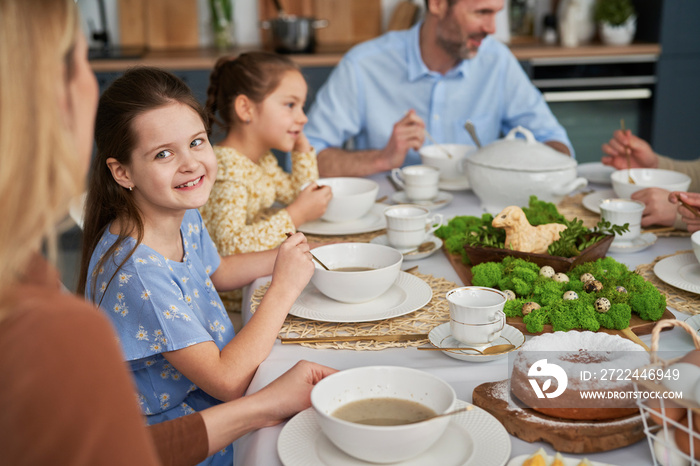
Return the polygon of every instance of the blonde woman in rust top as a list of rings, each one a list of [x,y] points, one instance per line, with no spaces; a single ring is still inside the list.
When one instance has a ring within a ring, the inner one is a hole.
[[[136,401],[134,388],[109,321],[91,305],[61,290],[58,274],[39,254],[43,246],[55,257],[55,225],[65,216],[69,200],[81,192],[91,152],[93,124],[97,101],[97,84],[86,58],[87,44],[79,29],[78,12],[73,0],[0,0],[0,162],[3,168],[0,177],[0,297],[0,398],[4,401],[0,416],[0,455],[3,464],[108,465],[194,464],[252,429],[274,425],[309,405],[309,392],[313,384],[334,370],[303,361],[257,394],[149,428],[145,426]]]

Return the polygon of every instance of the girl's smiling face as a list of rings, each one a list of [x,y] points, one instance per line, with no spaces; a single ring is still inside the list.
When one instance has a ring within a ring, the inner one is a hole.
[[[277,88],[265,98],[258,106],[259,117],[253,120],[261,140],[265,146],[287,152],[292,150],[297,139],[300,135],[308,119],[303,110],[307,94],[307,85],[300,71],[286,71]]]
[[[136,117],[131,123],[136,136],[136,144],[132,152],[130,166],[120,166],[113,158],[107,161],[117,182],[127,189],[133,186],[133,197],[146,218],[152,218],[171,213],[180,214],[185,210],[198,208],[206,203],[214,182],[217,168],[215,155],[209,142],[204,124],[196,111],[185,104],[174,102],[165,106],[147,111]]]

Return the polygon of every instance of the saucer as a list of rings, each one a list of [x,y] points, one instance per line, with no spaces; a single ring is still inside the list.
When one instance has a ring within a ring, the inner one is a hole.
[[[641,251],[653,245],[657,240],[657,236],[652,233],[642,233],[641,235],[630,241],[618,241],[614,240],[609,247],[609,252],[614,253],[633,253]]]
[[[595,213],[600,214],[600,202],[605,199],[614,198],[619,198],[612,189],[608,190],[604,190],[596,191],[583,197],[582,202],[583,206],[587,209]]]
[[[409,199],[405,193],[405,191],[399,191],[394,193],[391,197],[393,201],[399,204],[413,204],[423,206],[431,210],[438,210],[448,205],[453,199],[453,195],[443,191],[439,191],[436,197],[430,200],[420,200],[418,201]]]
[[[391,465],[406,466],[439,465],[444,466],[502,466],[507,462],[511,451],[511,443],[509,435],[501,423],[493,416],[481,408],[474,406],[471,410],[452,415],[444,434],[427,450],[416,457]],[[277,449],[281,462],[286,466],[360,466],[372,464],[350,456],[339,449],[322,433],[317,420],[317,415],[313,408],[308,408],[290,419],[282,429],[278,438]],[[468,406],[468,403],[458,400],[453,408],[457,409]]]
[[[482,355],[470,350],[449,350],[441,351],[445,354],[456,359],[472,362],[487,362],[505,357],[510,351],[514,351],[520,348],[525,341],[523,333],[514,327],[506,324],[503,329],[500,336],[492,342],[487,345],[474,346],[479,349],[483,349],[492,346],[503,344],[511,344],[515,346],[512,350],[502,353],[490,355]],[[455,339],[451,334],[449,322],[436,326],[429,333],[429,339],[432,344],[438,347],[443,348],[455,347],[456,348],[470,346]]]
[[[458,191],[470,189],[469,179],[466,176],[453,179],[446,180],[444,179],[440,179],[438,185],[439,189],[447,191]]]
[[[387,292],[375,299],[364,303],[343,303],[332,299],[324,295],[311,283],[307,285],[290,309],[289,314],[295,316],[318,321],[333,322],[366,322],[392,318],[410,313],[424,307],[432,298],[432,288],[421,279],[411,274],[401,271],[396,281]]]
[[[434,246],[431,250],[426,252],[420,253],[416,253],[408,254],[403,256],[403,260],[406,261],[417,260],[425,258],[431,255],[435,252],[440,249],[443,243],[441,239],[432,235],[425,239],[428,241],[432,241]],[[388,242],[387,235],[381,235],[370,240],[370,243],[378,244],[393,247]],[[403,254],[416,248],[394,248]]]
[[[591,162],[577,165],[577,170],[578,176],[586,178],[589,182],[598,184],[611,185],[612,183],[610,176],[615,170],[616,168],[604,165],[600,162]]]
[[[672,286],[687,291],[700,294],[700,264],[693,252],[684,254],[676,255],[661,260],[655,265],[653,271],[659,279]]]
[[[386,228],[386,220],[384,216],[384,211],[388,206],[387,204],[375,203],[369,213],[362,218],[346,222],[328,222],[320,219],[304,223],[297,228],[298,231],[308,234],[325,235],[348,235],[372,232]]]

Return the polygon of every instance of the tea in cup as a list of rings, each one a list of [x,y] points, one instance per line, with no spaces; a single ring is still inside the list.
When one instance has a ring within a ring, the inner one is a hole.
[[[396,168],[392,169],[391,174],[392,178],[397,184],[403,188],[406,195],[410,200],[417,201],[434,199],[438,193],[438,184],[440,176],[440,172],[437,168],[426,165],[415,165],[405,167],[402,169]]]
[[[616,236],[615,242],[628,242],[633,240],[640,236],[641,232],[641,222],[642,216],[645,206],[644,202],[628,199],[604,199],[600,204],[601,217],[612,224],[621,226],[625,224],[629,224],[629,231]]]
[[[429,218],[430,211],[427,208],[415,205],[404,204],[390,207],[385,210],[385,216],[387,223],[387,239],[390,245],[399,248],[411,248],[419,245],[442,224],[443,218],[441,214],[436,214]]]
[[[450,327],[453,337],[466,344],[477,345],[485,345],[497,339],[505,325],[505,315],[503,311],[507,298],[501,291],[492,288],[473,286],[455,288],[446,294],[450,313]]]

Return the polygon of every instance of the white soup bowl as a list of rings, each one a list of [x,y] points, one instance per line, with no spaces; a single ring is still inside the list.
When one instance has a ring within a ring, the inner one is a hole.
[[[611,174],[611,180],[613,189],[618,197],[622,198],[629,199],[634,192],[647,188],[654,187],[660,188],[669,191],[687,191],[691,182],[690,176],[678,172],[662,169],[640,168],[634,168],[630,170],[625,169],[616,171]],[[630,183],[627,175],[631,175],[635,183]]]
[[[435,418],[411,424],[388,426],[367,425],[343,420],[331,415],[340,407],[351,402],[373,398],[396,398],[413,401],[426,406],[439,414],[450,411],[456,403],[456,395],[451,386],[438,377],[416,369],[394,366],[366,366],[346,370],[330,375],[316,384],[311,393],[311,403],[316,413],[321,430],[333,444],[349,455],[364,461],[379,463],[390,463],[407,460],[424,452],[442,436],[450,420],[449,416]]]
[[[360,303],[369,301],[378,297],[388,291],[398,277],[403,258],[402,252],[387,246],[370,243],[340,243],[321,246],[312,250],[313,254],[331,270],[325,270],[318,263],[311,279],[312,284],[323,294],[332,299],[346,303]],[[336,268],[365,267],[373,270],[353,271],[335,271]]]
[[[379,186],[375,181],[363,178],[347,177],[337,177],[335,178],[325,178],[319,179],[316,183],[320,186],[330,186],[332,190],[332,198],[329,203],[326,210],[320,219],[330,222],[345,222],[359,219],[367,214],[372,208],[375,202]]]
[[[445,180],[454,180],[466,177],[465,171],[464,162],[468,155],[476,150],[475,146],[460,144],[441,144],[439,145],[430,145],[424,146],[419,149],[419,154],[421,158],[422,164],[435,167],[440,170],[440,179]],[[452,157],[448,157],[449,152]]]

